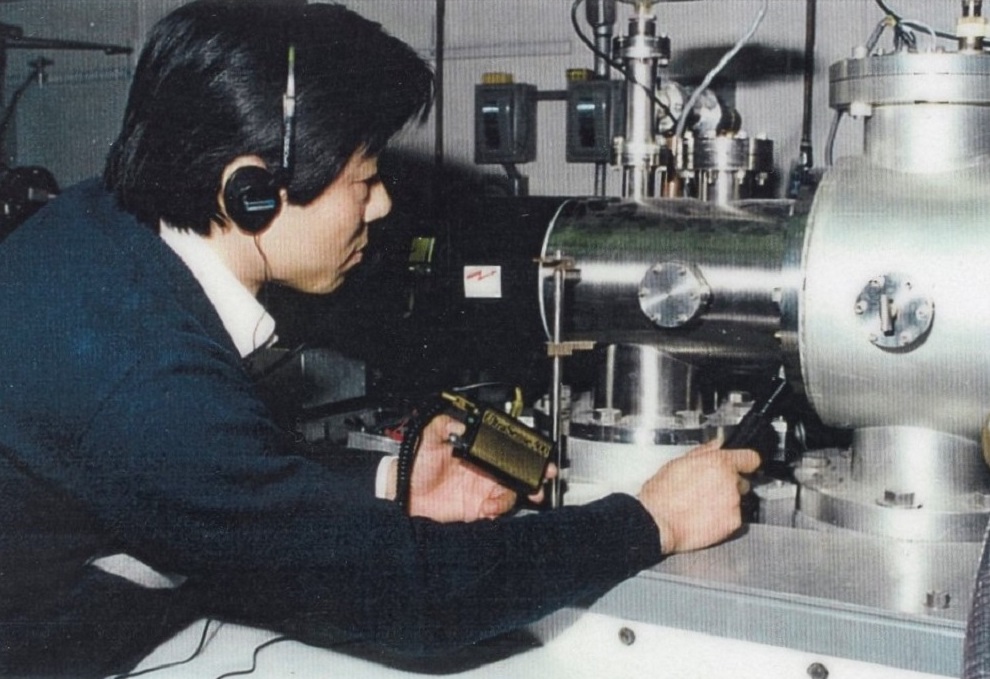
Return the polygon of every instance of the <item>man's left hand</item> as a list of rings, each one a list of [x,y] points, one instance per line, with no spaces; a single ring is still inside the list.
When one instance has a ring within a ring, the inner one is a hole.
[[[449,416],[441,415],[432,420],[423,431],[417,455],[413,466],[409,502],[410,516],[422,516],[441,522],[473,521],[480,519],[491,519],[510,511],[516,504],[517,494],[480,469],[454,456],[450,438],[464,434],[464,425]],[[543,495],[542,490],[530,498],[535,502],[540,502]],[[547,478],[554,476],[555,469],[551,466]]]

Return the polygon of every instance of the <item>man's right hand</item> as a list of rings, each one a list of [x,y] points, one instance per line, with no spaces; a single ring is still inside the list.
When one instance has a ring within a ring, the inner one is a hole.
[[[713,441],[696,448],[665,465],[643,485],[638,497],[649,512],[658,526],[663,554],[669,554],[694,550],[709,546],[726,538],[741,526],[740,498],[748,489],[748,482],[739,475],[754,472],[761,462],[758,454],[751,450],[722,450],[719,441]]]

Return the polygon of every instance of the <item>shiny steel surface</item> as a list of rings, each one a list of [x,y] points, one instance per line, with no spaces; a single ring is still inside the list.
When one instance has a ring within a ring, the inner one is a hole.
[[[912,350],[922,343],[931,327],[935,312],[934,304],[930,296],[913,281],[910,276],[890,272],[871,279],[863,289],[857,299],[854,308],[866,337],[876,346],[886,349]]]
[[[980,55],[949,53],[914,53],[900,52],[895,54],[844,60],[830,66],[830,107],[845,109],[855,102],[879,105],[927,103],[965,104],[990,101],[990,81],[986,78],[990,70],[990,55]]]
[[[685,159],[688,170],[750,171],[769,172],[773,170],[773,144],[770,140],[745,137],[715,136],[702,138],[688,137],[685,141]]]
[[[892,106],[876,107],[865,123],[864,154],[877,166],[919,173],[940,172],[969,167],[987,160],[990,155],[990,109],[985,105],[952,105],[919,104],[910,106]],[[990,73],[983,77],[990,82]]]
[[[809,220],[803,250],[804,283],[799,302],[800,360],[807,392],[816,411],[826,423],[847,428],[911,426],[977,439],[982,422],[990,408],[990,353],[986,349],[986,320],[990,314],[990,267],[986,267],[985,254],[990,251],[990,230],[986,226],[990,164],[955,172],[921,175],[878,168],[864,159],[849,159],[833,168],[821,183]],[[928,295],[935,311],[927,333],[907,350],[877,346],[863,329],[856,301],[873,279],[896,272]]]
[[[668,417],[673,418],[678,411],[698,409],[698,399],[695,368],[666,354],[652,346],[627,345],[610,345],[596,350],[596,362],[599,367],[594,394],[594,409],[599,410],[605,409],[617,412],[620,418],[638,417],[650,425],[650,418]]]
[[[821,524],[900,540],[982,542],[990,510],[990,476],[977,443],[965,438],[913,427],[866,427],[855,431],[851,450],[825,450],[807,455],[794,474],[801,484],[798,516]]]
[[[779,327],[780,272],[788,229],[801,228],[804,218],[792,214],[790,201],[752,201],[731,206],[719,206],[686,199],[660,199],[646,202],[587,200],[573,200],[561,208],[550,227],[544,252],[557,252],[574,259],[578,280],[568,291],[568,324],[564,333],[570,339],[587,339],[616,344],[655,344],[678,358],[699,366],[716,360],[731,366],[765,367],[779,359],[774,333]],[[694,320],[664,333],[640,306],[643,283],[656,265],[671,262],[691,262],[693,273],[710,289],[710,301],[695,314]]]
[[[596,608],[624,611],[627,616],[738,639],[761,640],[776,645],[836,654],[905,669],[956,677],[961,666],[962,640],[981,545],[974,543],[908,543],[843,532],[826,532],[750,524],[741,536],[716,547],[671,558],[610,594]],[[927,607],[930,593],[947,595],[947,607]],[[651,595],[648,584],[657,588]]]
[[[847,480],[832,486],[823,486],[821,482],[815,480],[802,483],[799,494],[801,506],[799,513],[823,524],[866,534],[903,541],[926,542],[947,541],[981,543],[986,527],[988,514],[986,510],[978,510],[960,500],[960,505],[936,509],[925,509],[914,507],[894,508],[881,505],[872,488]],[[841,473],[842,467],[835,467],[835,473]],[[798,524],[811,528],[813,524]]]
[[[665,57],[656,33],[656,18],[645,14],[646,8],[642,8],[636,15],[630,19],[628,34],[616,40],[616,55],[623,60],[627,74],[625,136],[617,145],[618,160],[623,167],[623,195],[639,199],[651,195],[654,189],[653,174],[656,167],[659,149],[653,131],[655,115],[654,94],[657,64]]]
[[[830,103],[833,108],[866,118],[865,154],[875,165],[910,172],[938,172],[975,165],[990,154],[990,55],[949,53],[906,53],[846,60],[834,64],[830,70]]]
[[[702,200],[723,204],[750,197],[756,187],[762,185],[773,168],[773,144],[770,140],[751,138],[744,136],[715,136],[711,137],[689,137],[685,139],[684,158],[687,170],[696,173],[698,197]]]
[[[639,292],[640,306],[644,314],[660,328],[674,328],[683,326],[695,319],[710,302],[711,289],[693,265],[676,262],[660,262],[649,268],[644,276]]]
[[[910,493],[914,498],[914,503],[921,506],[933,506],[941,498],[955,495],[977,493],[990,495],[989,473],[978,444],[969,439],[914,427],[864,427],[854,433],[851,478],[855,481],[902,493]]]

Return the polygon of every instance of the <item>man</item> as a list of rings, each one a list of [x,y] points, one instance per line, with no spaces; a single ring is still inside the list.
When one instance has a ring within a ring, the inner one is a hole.
[[[723,539],[739,526],[739,474],[756,468],[755,453],[703,447],[661,470],[636,497],[620,494],[583,506],[501,519],[516,496],[453,458],[445,441],[460,425],[440,417],[425,430],[411,481],[409,515],[394,503],[395,472],[390,463],[345,452],[315,461],[299,454],[259,398],[241,359],[274,338],[273,322],[253,296],[270,281],[308,292],[327,293],[361,260],[368,222],[389,212],[389,198],[377,175],[376,158],[394,132],[429,109],[432,74],[412,50],[373,24],[338,6],[234,0],[200,0],[175,11],[153,29],[136,71],[122,129],[108,160],[103,183],[88,182],[69,190],[0,246],[0,515],[0,675],[96,677],[130,668],[153,647],[197,617],[219,617],[288,631],[314,643],[371,643],[410,653],[432,652],[489,637],[608,588],[674,552],[695,549]]]

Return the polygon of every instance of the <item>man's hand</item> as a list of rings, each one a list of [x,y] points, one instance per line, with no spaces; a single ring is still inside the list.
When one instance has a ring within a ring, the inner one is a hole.
[[[638,497],[658,524],[663,554],[689,551],[709,546],[726,538],[741,525],[740,498],[748,489],[748,484],[739,474],[755,472],[760,462],[759,456],[752,450],[721,450],[719,441],[713,441],[689,451],[686,455],[668,463],[643,485]]]
[[[508,512],[516,505],[517,495],[484,472],[454,456],[449,442],[451,435],[463,435],[465,426],[449,416],[441,415],[430,422],[424,430],[412,471],[409,502],[409,515],[426,517],[441,522],[469,521],[494,518]],[[535,502],[541,501],[543,492],[530,497]],[[551,479],[556,473],[552,466],[547,475]]]

